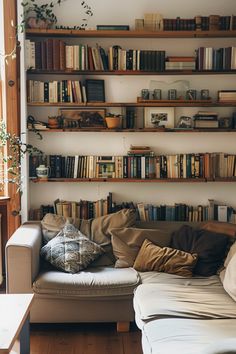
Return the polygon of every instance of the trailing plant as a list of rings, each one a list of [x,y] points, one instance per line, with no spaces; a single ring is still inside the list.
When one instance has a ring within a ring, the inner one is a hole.
[[[16,184],[17,188],[17,192],[22,192],[22,180],[21,161],[23,157],[27,154],[31,155],[36,154],[43,154],[43,152],[36,147],[30,144],[24,143],[21,138],[14,134],[7,132],[6,126],[4,122],[0,122],[0,159],[1,163],[0,170],[0,189],[4,188],[5,183],[12,183]]]
[[[58,5],[67,0],[59,0],[53,1],[39,5],[36,2],[36,0],[27,0],[20,3],[23,7],[22,21],[21,22],[19,26],[22,33],[27,25],[28,18],[32,16],[36,19],[36,22],[43,21],[45,21],[48,25],[57,23],[57,18],[53,11],[53,8]],[[80,4],[82,7],[84,11],[86,16],[82,19],[83,23],[82,24],[78,26],[73,26],[77,29],[85,29],[87,26],[87,24],[89,17],[93,16],[93,13],[91,8],[85,1],[81,1]]]

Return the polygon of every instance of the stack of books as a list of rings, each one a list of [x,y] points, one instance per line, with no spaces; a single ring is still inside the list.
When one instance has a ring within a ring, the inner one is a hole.
[[[223,90],[218,92],[218,101],[221,102],[227,102],[236,101],[236,90]]]
[[[168,70],[195,70],[196,68],[196,59],[195,57],[183,56],[170,56],[166,58],[165,69]]]
[[[194,117],[194,127],[197,128],[218,128],[219,126],[218,116],[217,112],[211,111],[199,111]]]
[[[130,148],[129,152],[128,150],[128,155],[152,155],[154,154],[150,147],[148,146],[141,146],[131,145]]]

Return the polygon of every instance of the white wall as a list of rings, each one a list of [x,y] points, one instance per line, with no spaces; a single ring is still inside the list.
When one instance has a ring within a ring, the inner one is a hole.
[[[52,203],[54,199],[58,198],[73,200],[80,200],[80,198],[95,200],[106,196],[109,191],[113,192],[115,201],[140,201],[172,204],[176,202],[183,202],[196,204],[207,204],[208,198],[236,207],[236,183],[151,183],[79,183],[54,183],[34,184],[30,183],[29,192],[30,204],[33,208],[43,204]],[[49,154],[63,153],[68,154],[125,154],[129,148],[130,144],[141,144],[150,145],[155,152],[160,153],[213,152],[225,152],[236,153],[236,135],[232,133],[198,133],[190,134],[182,133],[178,134],[172,133],[165,134],[155,133],[85,133],[45,134],[42,142],[36,141],[30,132],[31,140]],[[132,28],[135,18],[142,18],[145,12],[159,11],[165,17],[193,17],[198,14],[203,15],[215,14],[228,15],[235,14],[235,0],[214,0],[207,1],[177,0],[173,1],[167,0],[125,0],[114,1],[108,0],[91,0],[87,2],[92,8],[94,15],[89,22],[89,27],[94,27],[98,24],[129,24]],[[235,75],[227,75],[165,76],[105,76],[106,101],[129,102],[135,102],[142,88],[149,88],[152,80],[160,80],[171,81],[183,79],[189,80],[191,88],[199,89],[209,89],[212,97],[216,97],[217,90],[224,89],[235,89]],[[126,48],[166,49],[168,55],[193,55],[196,48],[203,46],[223,47],[236,46],[236,38],[230,39],[142,39],[91,39],[85,40],[73,39],[81,43],[99,43],[105,48],[111,45],[119,44]],[[78,24],[81,17],[81,11],[80,0],[68,0],[55,10],[58,17],[58,24],[74,26]],[[47,116],[58,112],[57,108],[32,108],[28,111],[38,119],[47,121]],[[176,113],[176,118],[183,114],[193,115],[199,108],[177,108]],[[213,108],[222,116],[233,113],[233,108]]]

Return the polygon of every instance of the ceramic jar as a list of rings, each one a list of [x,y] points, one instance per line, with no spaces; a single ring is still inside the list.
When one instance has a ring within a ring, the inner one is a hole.
[[[48,179],[49,176],[50,168],[44,165],[38,165],[40,166],[36,168],[36,173],[38,178],[43,179]]]

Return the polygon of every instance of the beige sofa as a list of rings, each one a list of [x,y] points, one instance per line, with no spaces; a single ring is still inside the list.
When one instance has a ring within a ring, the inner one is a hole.
[[[118,330],[128,330],[128,324],[136,318],[137,324],[143,333],[143,343],[149,342],[148,346],[144,345],[144,353],[170,353],[166,351],[153,351],[150,336],[145,334],[146,329],[152,326],[155,321],[155,326],[163,326],[157,318],[162,317],[174,318],[185,317],[184,300],[181,309],[182,315],[175,312],[177,302],[168,301],[167,306],[170,310],[170,314],[160,314],[155,306],[166,301],[170,288],[176,287],[191,289],[196,295],[202,288],[194,282],[202,282],[205,295],[209,292],[209,300],[216,289],[220,289],[222,297],[221,303],[226,301],[226,312],[222,312],[218,318],[236,318],[236,305],[225,292],[217,276],[204,279],[187,279],[180,276],[153,272],[138,272],[131,267],[125,268],[115,268],[114,264],[104,265],[99,261],[78,274],[70,274],[52,269],[43,268],[40,261],[40,250],[43,238],[41,225],[37,223],[30,223],[21,226],[13,235],[6,245],[6,270],[7,280],[6,284],[8,293],[35,293],[35,299],[31,313],[31,322],[116,322]],[[179,228],[182,223],[178,222],[160,222],[156,223],[139,223],[136,227],[141,228],[157,229],[168,236],[175,230]],[[101,232],[107,232],[107,249],[111,248],[110,237],[106,226]],[[124,227],[135,227],[133,216]],[[92,229],[91,225],[86,224],[83,231],[88,234]],[[150,304],[154,305],[148,313],[145,307]],[[195,307],[196,314],[203,309]],[[210,318],[214,317],[211,310]],[[117,227],[113,223],[110,227]],[[186,297],[190,296],[186,290]],[[149,333],[154,332],[152,327]],[[91,232],[90,237],[95,236]]]

